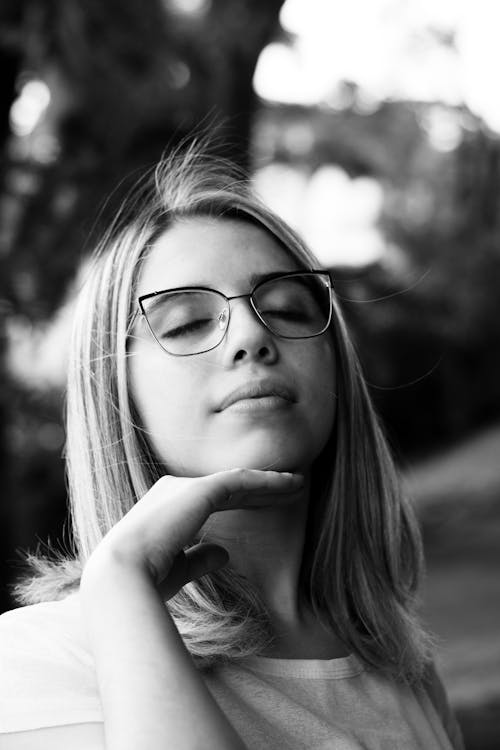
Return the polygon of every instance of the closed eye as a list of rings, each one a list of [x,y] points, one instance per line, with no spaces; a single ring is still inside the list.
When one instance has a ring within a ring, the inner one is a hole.
[[[166,331],[162,334],[162,338],[176,338],[187,335],[193,334],[204,329],[209,325],[214,322],[212,318],[206,318],[195,320],[190,322],[176,327]]]
[[[299,321],[308,320],[312,317],[309,312],[305,310],[293,310],[278,309],[274,310],[263,310],[261,314],[265,317],[276,317],[293,321]]]

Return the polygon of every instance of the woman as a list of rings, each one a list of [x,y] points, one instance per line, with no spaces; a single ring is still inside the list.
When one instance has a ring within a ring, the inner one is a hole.
[[[77,560],[35,561],[39,575],[18,590],[27,606],[1,617],[3,748],[228,748],[460,748],[459,733],[432,665],[429,641],[414,612],[422,558],[416,524],[401,492],[328,276],[296,235],[257,200],[229,167],[192,150],[163,162],[122,211],[102,243],[77,307],[67,398],[67,458]]]

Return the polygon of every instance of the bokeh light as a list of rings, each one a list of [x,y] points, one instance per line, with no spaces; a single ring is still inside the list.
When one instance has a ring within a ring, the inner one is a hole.
[[[452,106],[464,104],[485,121],[491,128],[500,132],[500,100],[497,94],[497,72],[500,66],[500,46],[497,39],[500,16],[500,5],[493,0],[373,0],[352,0],[348,3],[330,0],[286,0],[281,12],[281,23],[292,39],[289,45],[273,43],[263,50],[255,72],[254,87],[261,97],[276,101],[309,104],[330,101],[343,81],[353,81],[369,100],[397,99],[445,103]]]
[[[384,195],[382,187],[376,179],[367,177],[350,178],[344,170],[335,165],[325,165],[309,174],[294,166],[274,163],[257,170],[253,180],[257,190],[267,204],[300,232],[323,265],[328,266],[340,265],[353,266],[367,265],[380,260],[386,249],[386,243],[377,226],[383,204]]]
[[[18,98],[13,102],[10,113],[10,124],[12,132],[19,137],[24,137],[31,134],[41,119],[51,100],[51,96],[49,88],[43,80],[29,80],[22,87]]]

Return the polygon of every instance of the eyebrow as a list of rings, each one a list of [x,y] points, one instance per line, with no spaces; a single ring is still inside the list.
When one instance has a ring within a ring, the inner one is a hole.
[[[252,287],[265,280],[271,279],[277,277],[293,272],[289,269],[287,270],[281,270],[273,272],[267,273],[255,273],[251,274],[249,278],[249,282]],[[197,287],[214,288],[211,286],[211,282],[205,281],[200,281],[189,286]],[[292,269],[295,270],[301,270],[299,269]]]
[[[209,289],[212,291],[217,291],[223,294],[220,290],[214,289],[210,281],[197,280],[197,281],[178,287],[157,290],[139,296],[139,298],[154,295],[162,294],[163,292],[178,291],[201,288],[202,289]],[[252,288],[263,281],[279,277],[288,273],[292,273],[296,270],[299,271],[302,269],[298,268],[292,270],[288,269],[267,273],[253,273],[249,278],[249,282]],[[154,302],[152,300],[150,305],[154,306]]]

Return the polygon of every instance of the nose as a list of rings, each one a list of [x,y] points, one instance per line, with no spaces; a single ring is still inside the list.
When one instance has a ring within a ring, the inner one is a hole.
[[[230,303],[231,307],[229,324],[223,344],[225,358],[228,362],[255,361],[271,364],[277,361],[279,355],[275,338],[260,320],[251,306],[248,295],[243,295],[247,298],[232,298]]]

